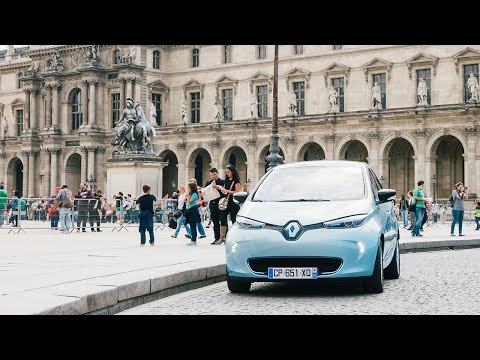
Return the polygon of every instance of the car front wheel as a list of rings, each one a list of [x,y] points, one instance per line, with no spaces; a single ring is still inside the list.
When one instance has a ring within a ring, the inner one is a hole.
[[[251,282],[245,281],[241,281],[232,279],[228,274],[228,270],[227,269],[226,276],[228,289],[233,293],[248,293],[250,289],[251,285]]]
[[[383,253],[381,245],[379,245],[374,266],[373,274],[369,278],[365,280],[364,287],[365,292],[370,293],[383,293],[383,283],[384,279],[383,268]]]
[[[385,269],[384,274],[385,272],[385,278],[390,279],[398,279],[400,275],[400,262],[399,243],[397,239],[397,242],[394,254],[392,259],[390,263]]]

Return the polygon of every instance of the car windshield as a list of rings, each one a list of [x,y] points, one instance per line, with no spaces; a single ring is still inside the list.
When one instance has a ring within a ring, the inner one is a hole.
[[[366,187],[362,168],[358,167],[336,166],[307,166],[303,167],[289,167],[276,169],[269,174],[259,186],[251,201],[286,202],[313,201],[354,200],[366,197]]]

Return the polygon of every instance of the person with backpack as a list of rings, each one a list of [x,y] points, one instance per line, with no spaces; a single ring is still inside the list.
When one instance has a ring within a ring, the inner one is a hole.
[[[71,219],[71,210],[73,207],[73,203],[74,201],[73,196],[67,185],[65,183],[55,198],[59,205],[60,210],[59,211],[59,218],[61,229],[62,234],[68,234],[70,229]]]
[[[457,221],[459,225],[459,236],[464,236],[462,233],[462,229],[464,213],[464,200],[468,199],[467,188],[461,182],[455,183],[455,188],[452,192],[452,196],[454,200],[454,204],[453,208],[452,213],[453,218],[451,226],[451,236],[455,236],[454,231]]]
[[[399,202],[399,208],[403,221],[403,227],[406,228],[407,228],[408,224],[408,202],[403,193],[401,196],[400,204]]]
[[[476,229],[474,230],[479,230],[480,228],[480,199],[478,199],[475,201],[476,205],[474,212],[475,216]]]

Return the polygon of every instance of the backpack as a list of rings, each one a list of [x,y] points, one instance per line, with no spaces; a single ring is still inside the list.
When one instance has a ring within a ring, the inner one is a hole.
[[[74,202],[72,194],[70,190],[67,190],[65,199],[63,199],[61,207],[68,208],[72,208],[73,206],[73,202]]]
[[[449,206],[453,208],[454,206],[455,200],[453,196],[453,193],[452,193],[449,198],[448,201]]]

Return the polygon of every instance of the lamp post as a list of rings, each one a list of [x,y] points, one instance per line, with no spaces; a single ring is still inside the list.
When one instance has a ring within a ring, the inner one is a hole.
[[[93,176],[92,173],[89,178],[86,181],[86,183],[90,186],[92,193],[94,190],[94,188],[96,184],[96,180]]]
[[[269,150],[270,154],[265,158],[269,164],[268,170],[269,170],[278,165],[283,163],[283,159],[281,155],[279,155],[278,134],[278,45],[275,45],[274,66],[273,96],[272,123],[272,130],[270,148]]]
[[[384,186],[384,180],[385,180],[383,175],[382,175],[379,180],[383,189]]]
[[[431,180],[432,178],[433,192],[433,201],[435,201],[436,197],[436,192],[437,178],[435,174],[433,174]]]

